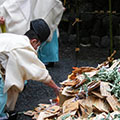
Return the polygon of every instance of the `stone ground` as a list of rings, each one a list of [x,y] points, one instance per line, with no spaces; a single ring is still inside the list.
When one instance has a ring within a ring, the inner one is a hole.
[[[78,67],[85,66],[90,66],[95,67],[100,63],[101,63],[106,60],[106,59],[109,55],[109,49],[107,48],[99,48],[92,46],[88,47],[84,47],[80,46],[80,51],[77,55],[77,57],[76,58],[75,49],[75,40],[67,42],[62,42],[67,38],[61,40],[61,37],[60,40],[60,44],[59,49],[60,47],[59,54],[60,59],[58,63],[55,63],[55,66],[52,68],[48,68],[49,71],[55,82],[60,86],[59,83],[62,81],[66,80],[69,73],[70,74],[72,71],[72,67],[77,65]],[[52,89],[48,87],[41,83],[34,81],[29,81],[27,85],[25,90],[20,94],[16,105],[16,111],[22,112],[23,111],[32,110],[40,103],[49,103],[49,99],[54,98],[55,98],[55,95]],[[17,120],[32,120],[31,118],[22,114],[20,115],[19,115]],[[115,56],[115,58],[119,58],[120,56],[120,50],[117,50],[117,52]]]

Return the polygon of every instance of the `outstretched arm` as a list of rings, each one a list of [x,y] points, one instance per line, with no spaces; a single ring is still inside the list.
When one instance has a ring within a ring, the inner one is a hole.
[[[50,80],[49,83],[46,83],[44,84],[52,88],[53,88],[53,89],[58,97],[59,93],[60,87],[57,86],[53,80]]]

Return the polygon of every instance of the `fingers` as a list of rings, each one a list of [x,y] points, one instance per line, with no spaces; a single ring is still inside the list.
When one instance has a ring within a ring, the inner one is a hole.
[[[4,18],[2,17],[0,17],[0,24],[4,24],[5,22]]]
[[[60,87],[58,87],[55,89],[54,90],[57,97],[59,95]]]

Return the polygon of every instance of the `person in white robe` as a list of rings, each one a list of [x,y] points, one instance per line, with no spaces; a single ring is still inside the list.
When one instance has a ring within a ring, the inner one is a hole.
[[[15,106],[19,93],[20,92],[23,90],[24,86],[24,81],[26,80],[30,80],[30,79],[42,82],[47,85],[54,89],[54,90],[57,96],[58,93],[60,88],[55,84],[50,75],[48,71],[42,62],[38,59],[36,50],[42,42],[43,42],[47,39],[50,34],[50,30],[46,22],[42,19],[38,19],[31,22],[31,26],[30,30],[25,33],[25,35],[19,35],[10,33],[6,33],[0,34],[0,72],[2,76],[3,80],[0,84],[4,84],[3,90],[0,91],[4,92],[0,94],[0,99],[7,97],[7,100],[8,101],[1,101],[4,103],[0,103],[0,109],[3,108],[1,109],[5,108],[5,104],[9,110],[12,111],[14,110]],[[4,104],[4,108],[3,106]]]
[[[56,62],[59,60],[58,47],[58,39],[55,33],[56,33],[55,31],[57,28],[59,24],[63,14],[64,8],[61,1],[59,0],[2,0],[0,3],[0,14],[1,18],[3,16],[5,20],[5,22],[6,32],[18,34],[24,34],[29,28],[30,21],[39,18],[41,18],[45,20],[49,26],[51,33],[46,43],[46,44],[42,50],[39,49],[38,55],[41,56],[40,59],[41,60],[45,63],[46,61],[49,62]],[[50,49],[48,52],[47,49]],[[49,56],[46,55],[50,54],[49,55]],[[53,49],[54,47],[54,51]],[[54,39],[55,38],[57,39]]]
[[[49,37],[47,41],[51,41],[53,32],[54,32],[58,25],[61,19],[64,9],[64,8],[61,1],[59,0],[3,0],[1,1],[0,2],[0,17],[3,17],[5,20],[6,32],[11,33],[19,34],[23,34],[28,30],[30,25],[30,21],[36,19],[40,18],[44,19],[47,23],[49,27],[51,32]]]

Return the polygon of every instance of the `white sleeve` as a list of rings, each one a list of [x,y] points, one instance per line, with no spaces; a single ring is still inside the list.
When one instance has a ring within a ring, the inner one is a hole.
[[[21,92],[24,86],[24,80],[28,80],[30,79],[38,81],[45,83],[47,83],[51,80],[51,76],[50,76],[48,71],[44,65],[38,58],[35,52],[26,48],[27,49],[20,49],[12,50],[9,54],[8,65],[7,63],[6,70],[5,86],[6,88],[4,89],[8,90],[11,86],[15,85],[16,86],[20,89]]]
[[[0,12],[1,10],[0,14],[5,18],[6,31],[10,33],[23,34],[29,29],[29,23],[31,15],[30,14],[31,12],[29,0],[6,0],[0,7]]]

